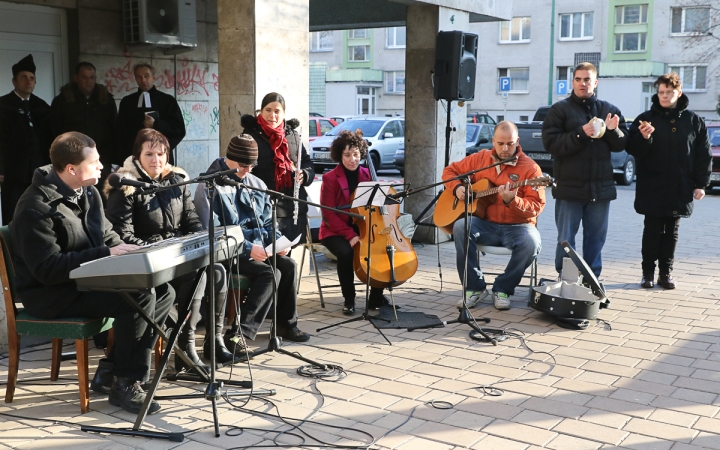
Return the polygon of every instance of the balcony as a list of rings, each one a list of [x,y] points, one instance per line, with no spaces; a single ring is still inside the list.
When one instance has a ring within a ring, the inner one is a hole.
[[[600,65],[600,78],[611,78],[656,77],[665,73],[665,63],[650,61],[612,61],[614,62],[603,61]]]
[[[326,82],[370,82],[383,83],[383,71],[370,69],[341,69],[339,70],[330,70],[326,71]]]

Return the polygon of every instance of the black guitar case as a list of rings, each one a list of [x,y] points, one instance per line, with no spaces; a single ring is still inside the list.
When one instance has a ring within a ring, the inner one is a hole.
[[[556,316],[560,319],[564,319],[568,328],[574,328],[583,329],[587,328],[587,319],[595,319],[600,309],[607,308],[610,303],[603,288],[586,263],[567,242],[560,243],[582,275],[582,283],[571,284],[566,281],[559,281],[535,287],[528,304],[532,308],[542,312]],[[564,326],[559,321],[559,325]]]

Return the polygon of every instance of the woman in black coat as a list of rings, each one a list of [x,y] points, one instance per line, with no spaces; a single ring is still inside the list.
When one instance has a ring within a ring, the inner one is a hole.
[[[180,236],[203,231],[203,227],[196,213],[191,193],[186,184],[148,195],[137,193],[135,188],[130,186],[112,187],[106,181],[105,190],[107,198],[106,216],[125,243],[145,245]],[[127,158],[118,173],[129,179],[133,179],[157,186],[168,186],[183,182],[188,176],[185,171],[168,163],[169,142],[159,131],[146,128],[139,131],[134,146],[133,155]],[[194,284],[195,271],[171,281],[178,293],[177,298],[183,301],[191,296],[191,315],[180,334],[178,344],[196,364],[202,365],[195,349],[195,330],[200,317],[200,307],[206,281],[204,274],[196,288]],[[208,330],[203,346],[205,359],[210,358],[211,348],[214,341],[216,362],[226,363],[234,360],[233,354],[228,351],[222,338],[227,291],[225,271],[221,264],[215,264],[215,309],[216,329],[214,335]],[[187,367],[183,361],[175,355],[175,368],[179,371]]]
[[[659,268],[659,277],[657,283],[666,289],[675,289],[675,284],[671,275],[677,242],[680,218],[690,216],[693,209],[693,200],[703,199],[711,172],[712,158],[707,130],[703,119],[688,109],[689,100],[682,92],[682,84],[676,72],[659,76],[655,83],[657,94],[653,96],[651,109],[637,117],[630,128],[627,151],[635,157],[637,165],[637,178],[635,208],[638,213],[645,215],[642,243],[642,288],[653,288],[656,260]]]
[[[274,190],[294,198],[295,183],[299,183],[298,198],[306,201],[307,195],[304,187],[312,184],[315,174],[313,166],[308,153],[301,141],[301,137],[296,130],[300,122],[296,119],[285,120],[285,101],[282,95],[273,92],[266,95],[262,100],[260,111],[255,115],[242,115],[241,122],[245,133],[251,135],[258,144],[258,164],[253,170],[253,174],[262,180],[270,190]],[[277,212],[279,231],[291,240],[301,234],[300,244],[306,242],[307,204],[298,203],[298,216],[296,226],[294,221],[295,202],[288,200],[278,201]],[[297,169],[298,152],[301,152],[300,170]]]

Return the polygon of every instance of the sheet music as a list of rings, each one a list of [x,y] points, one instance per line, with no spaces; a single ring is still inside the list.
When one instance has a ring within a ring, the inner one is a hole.
[[[366,206],[375,185],[380,185],[373,199],[372,204],[374,206],[385,206],[386,202],[386,198],[389,193],[390,184],[384,185],[374,181],[368,181],[364,182],[360,182],[356,188],[355,195],[352,206],[354,208]]]
[[[301,235],[298,235],[295,240],[291,242],[286,236],[282,235],[276,242],[277,253],[280,253],[290,248],[298,243],[300,239]],[[267,254],[267,257],[271,257],[274,252],[271,244],[264,248]]]

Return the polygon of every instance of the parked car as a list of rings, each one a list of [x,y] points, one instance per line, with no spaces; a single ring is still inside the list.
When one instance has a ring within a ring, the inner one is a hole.
[[[552,175],[553,167],[553,162],[552,155],[544,147],[542,141],[542,126],[543,122],[541,121],[521,122],[516,122],[520,140],[520,144],[524,153],[535,161],[545,173]],[[624,150],[620,152],[611,152],[611,159],[615,181],[620,185],[629,185],[634,181],[636,169],[635,159]],[[544,106],[538,109],[534,118],[545,117],[550,107]],[[631,126],[628,122],[627,127]]]
[[[472,154],[484,149],[488,149],[492,148],[492,138],[494,134],[495,125],[489,124],[482,124],[468,123],[466,126],[466,155]]]
[[[396,168],[400,173],[401,176],[404,176],[404,157],[405,149],[404,145],[397,149],[395,154],[393,158],[393,161]]]
[[[720,122],[707,122],[706,124],[708,131],[713,158],[712,171],[710,179],[710,188],[720,186]]]
[[[330,118],[313,116],[309,118],[309,128],[308,130],[309,142],[313,141],[324,134],[329,131],[333,128],[338,125],[338,122]]]
[[[358,116],[352,115],[339,115],[337,116],[333,116],[330,118],[334,120],[338,123],[336,124],[339,124],[347,120],[358,118]]]
[[[496,122],[488,113],[484,112],[480,113],[481,112],[467,113],[467,123],[473,123],[496,124]]]
[[[344,130],[354,131],[358,129],[362,130],[364,137],[368,143],[368,152],[376,169],[395,169],[393,159],[397,149],[404,144],[404,117],[368,117],[367,118],[347,120],[310,143],[310,157],[317,173],[321,173],[327,168],[332,168],[337,164],[330,159],[330,146],[333,140]]]

